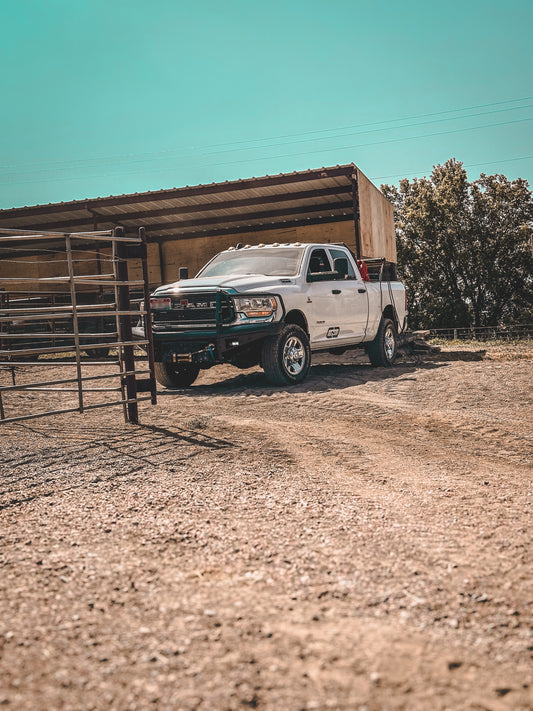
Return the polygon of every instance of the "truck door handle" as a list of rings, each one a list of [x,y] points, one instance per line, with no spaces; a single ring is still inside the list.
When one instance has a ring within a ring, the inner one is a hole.
[[[333,289],[332,292],[334,294],[341,294],[341,290],[337,289]]]
[[[358,293],[362,293],[362,294],[366,293],[366,289],[362,288],[358,288]]]

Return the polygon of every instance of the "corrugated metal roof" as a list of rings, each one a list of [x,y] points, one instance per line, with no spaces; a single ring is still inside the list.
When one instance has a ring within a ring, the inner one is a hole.
[[[304,171],[156,191],[0,210],[0,227],[47,231],[77,232],[112,228],[121,224],[128,231],[144,226],[149,241],[173,238],[182,238],[267,229],[275,227],[353,219],[352,177],[356,171],[354,163]]]

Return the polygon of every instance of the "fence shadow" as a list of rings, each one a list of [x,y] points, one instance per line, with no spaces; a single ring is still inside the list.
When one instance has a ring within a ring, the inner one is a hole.
[[[455,351],[442,351],[432,357],[437,361],[443,362],[462,361],[480,361],[484,360],[487,352],[486,350],[482,349],[474,351],[467,350]]]

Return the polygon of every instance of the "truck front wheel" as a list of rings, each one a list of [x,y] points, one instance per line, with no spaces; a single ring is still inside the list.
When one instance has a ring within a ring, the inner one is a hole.
[[[389,367],[393,365],[397,355],[397,333],[395,325],[393,321],[386,318],[382,318],[376,337],[367,347],[367,351],[371,364],[376,367]]]
[[[154,372],[157,382],[168,388],[181,388],[190,386],[197,378],[200,370],[199,366],[192,364],[181,364],[154,362]]]
[[[285,326],[279,334],[265,340],[262,347],[262,365],[269,382],[274,385],[296,384],[304,380],[309,370],[311,362],[311,353],[308,336],[300,326],[290,324]]]

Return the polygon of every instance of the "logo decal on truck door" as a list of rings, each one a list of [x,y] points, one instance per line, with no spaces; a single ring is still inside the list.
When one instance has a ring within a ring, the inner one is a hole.
[[[337,338],[340,332],[340,327],[333,327],[328,329],[326,336],[328,338]]]

